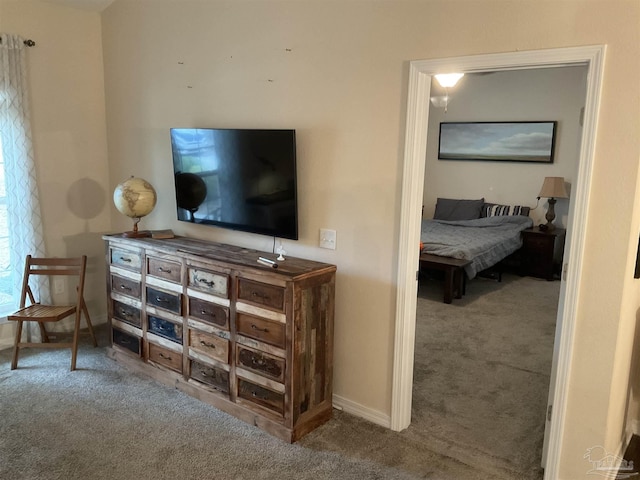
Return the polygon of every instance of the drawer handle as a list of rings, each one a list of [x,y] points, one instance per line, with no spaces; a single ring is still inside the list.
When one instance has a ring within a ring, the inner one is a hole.
[[[161,352],[159,353],[159,357],[160,357],[167,360],[171,361],[172,359],[172,357],[168,355],[166,355]]]
[[[269,298],[269,296],[265,294],[258,292],[254,291],[250,294],[254,297],[260,298],[260,299],[264,300],[268,300]]]
[[[214,349],[217,347],[214,344],[203,341],[200,341],[200,345],[203,346]]]
[[[165,269],[162,267],[158,267],[157,270],[158,272],[163,273],[171,274],[172,273],[171,269]]]
[[[252,329],[263,332],[269,332],[268,328],[261,328],[257,326],[254,324],[252,324],[251,327]]]
[[[132,259],[128,257],[119,256],[121,257],[119,257],[120,261],[122,261],[127,263],[131,263],[132,261]]]
[[[265,361],[261,359],[252,358],[251,360],[251,364],[254,366],[258,366],[261,367],[265,365]]]
[[[252,390],[251,393],[252,397],[257,398],[262,400],[266,400],[266,396],[258,394],[260,393]]]
[[[208,377],[209,375],[203,370],[199,370],[198,373],[200,376],[204,377]]]
[[[202,309],[200,313],[202,314],[200,315],[210,315],[214,318],[216,317],[215,313],[207,311],[207,310]]]
[[[132,317],[133,315],[132,313],[127,311],[123,309],[121,309],[120,312],[121,316],[126,317]]]
[[[120,338],[117,343],[118,343],[124,346],[125,345],[130,345],[132,342],[127,338]]]
[[[215,286],[215,282],[213,281],[208,280],[204,278],[201,278],[196,280],[200,283],[202,283],[206,285],[206,286],[211,287]]]
[[[122,284],[118,287],[122,290],[130,291],[132,290],[131,287],[127,286],[123,284]]]
[[[160,303],[171,303],[171,299],[168,299],[164,297],[157,296],[156,299],[157,302]]]

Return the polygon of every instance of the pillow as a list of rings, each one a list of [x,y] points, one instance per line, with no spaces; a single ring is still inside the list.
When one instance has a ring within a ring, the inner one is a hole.
[[[530,207],[526,206],[521,206],[517,205],[513,206],[496,204],[489,203],[485,203],[482,208],[481,216],[484,217],[500,216],[509,215],[520,215],[527,216],[529,215]]]
[[[455,221],[460,220],[470,220],[480,218],[481,211],[484,204],[484,198],[476,200],[455,199],[437,198],[437,201],[434,215],[434,219],[441,220]]]

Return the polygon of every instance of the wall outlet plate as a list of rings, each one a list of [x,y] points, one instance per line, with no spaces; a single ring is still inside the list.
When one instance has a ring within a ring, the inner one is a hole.
[[[335,230],[321,228],[319,236],[319,247],[323,248],[335,250],[336,248],[337,234]]]

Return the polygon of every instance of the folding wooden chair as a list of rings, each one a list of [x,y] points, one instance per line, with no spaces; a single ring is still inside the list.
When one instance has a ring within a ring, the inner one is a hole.
[[[97,343],[83,295],[87,257],[83,256],[75,258],[34,258],[28,255],[26,259],[20,302],[20,309],[7,317],[8,321],[17,321],[11,370],[17,368],[19,352],[20,348],[32,347],[45,348],[72,348],[71,371],[75,370],[81,317],[83,312],[95,348]],[[34,297],[29,281],[32,275],[61,276],[74,276],[78,278],[76,303],[72,305],[47,305],[39,303]],[[47,322],[57,322],[75,314],[75,324],[72,342],[51,342],[43,324]],[[21,342],[23,322],[33,321],[38,323],[42,338],[42,343]],[[26,306],[26,298],[29,297],[30,305]]]

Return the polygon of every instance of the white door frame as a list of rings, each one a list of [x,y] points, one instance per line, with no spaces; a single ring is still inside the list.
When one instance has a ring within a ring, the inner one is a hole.
[[[558,316],[563,328],[557,333],[554,348],[558,353],[551,379],[555,378],[554,398],[545,479],[557,478],[566,415],[568,382],[576,321],[578,295],[580,288],[587,220],[605,54],[605,45],[591,46],[492,54],[417,61],[410,62],[408,90],[398,263],[396,321],[392,380],[391,429],[398,431],[408,427],[411,420],[411,411],[417,294],[416,270],[418,265],[420,226],[427,140],[428,119],[431,78],[435,73],[462,72],[466,73],[502,70],[514,70],[572,65],[586,65],[588,70],[584,119],[577,178],[572,187],[573,214],[568,222],[567,250],[563,267],[563,276],[566,281],[566,292]]]

